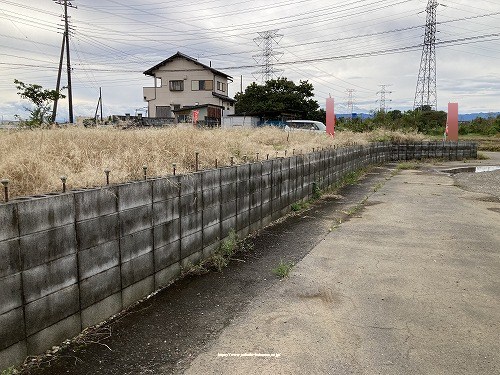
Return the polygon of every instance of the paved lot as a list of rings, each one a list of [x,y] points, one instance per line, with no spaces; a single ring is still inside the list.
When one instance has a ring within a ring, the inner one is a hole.
[[[390,179],[367,200],[364,209],[356,217],[333,230],[293,270],[290,277],[271,290],[253,299],[246,312],[225,329],[217,340],[191,363],[185,373],[192,374],[500,374],[500,366],[500,200],[492,195],[466,191],[456,186],[451,176],[426,170],[406,170]],[[471,180],[465,188],[480,190],[484,183],[478,184]],[[482,164],[500,164],[495,154]],[[278,354],[278,356],[262,357],[254,354]]]

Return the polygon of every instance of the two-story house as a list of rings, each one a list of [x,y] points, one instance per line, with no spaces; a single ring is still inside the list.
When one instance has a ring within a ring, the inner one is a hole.
[[[180,122],[191,121],[193,112],[197,111],[198,122],[209,125],[220,125],[222,116],[225,115],[234,114],[234,100],[228,96],[228,83],[232,81],[232,77],[211,67],[201,63],[197,60],[184,54],[177,52],[177,53],[144,72],[144,74],[154,78],[154,87],[143,87],[144,100],[148,103],[149,117],[175,119]]]

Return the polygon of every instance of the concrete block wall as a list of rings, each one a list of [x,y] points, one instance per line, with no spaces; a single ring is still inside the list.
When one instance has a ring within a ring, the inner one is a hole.
[[[152,179],[106,187],[18,199],[0,206],[0,370],[23,361],[27,355],[36,355],[119,312],[123,309],[176,279],[184,268],[210,256],[233,229],[242,238],[290,212],[292,203],[310,198],[316,189],[323,189],[335,183],[348,173],[370,164],[390,161],[439,157],[452,160],[477,157],[477,144],[470,142],[423,142],[415,144],[375,144],[318,150],[310,154],[298,155],[183,175]]]

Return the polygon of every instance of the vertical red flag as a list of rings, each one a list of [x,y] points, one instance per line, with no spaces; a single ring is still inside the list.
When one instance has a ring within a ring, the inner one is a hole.
[[[193,111],[193,123],[196,124],[197,122],[198,117],[199,113],[199,111]]]
[[[335,120],[334,103],[334,99],[332,98],[327,98],[326,101],[326,132],[332,136],[334,136],[335,132]]]
[[[448,131],[447,136],[448,134],[448,140],[453,141],[458,141],[458,103],[450,103],[448,104],[447,127]]]

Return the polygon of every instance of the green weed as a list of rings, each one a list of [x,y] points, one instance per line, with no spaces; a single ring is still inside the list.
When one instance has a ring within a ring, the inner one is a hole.
[[[486,160],[491,159],[488,156],[482,153],[478,153],[477,156],[477,160]]]
[[[3,370],[0,374],[1,375],[13,375],[18,373],[18,371],[17,371],[14,366],[7,368]]]
[[[273,268],[272,272],[276,275],[281,279],[288,277],[289,273],[295,264],[292,262],[286,262],[282,259],[281,259],[277,267]]]

